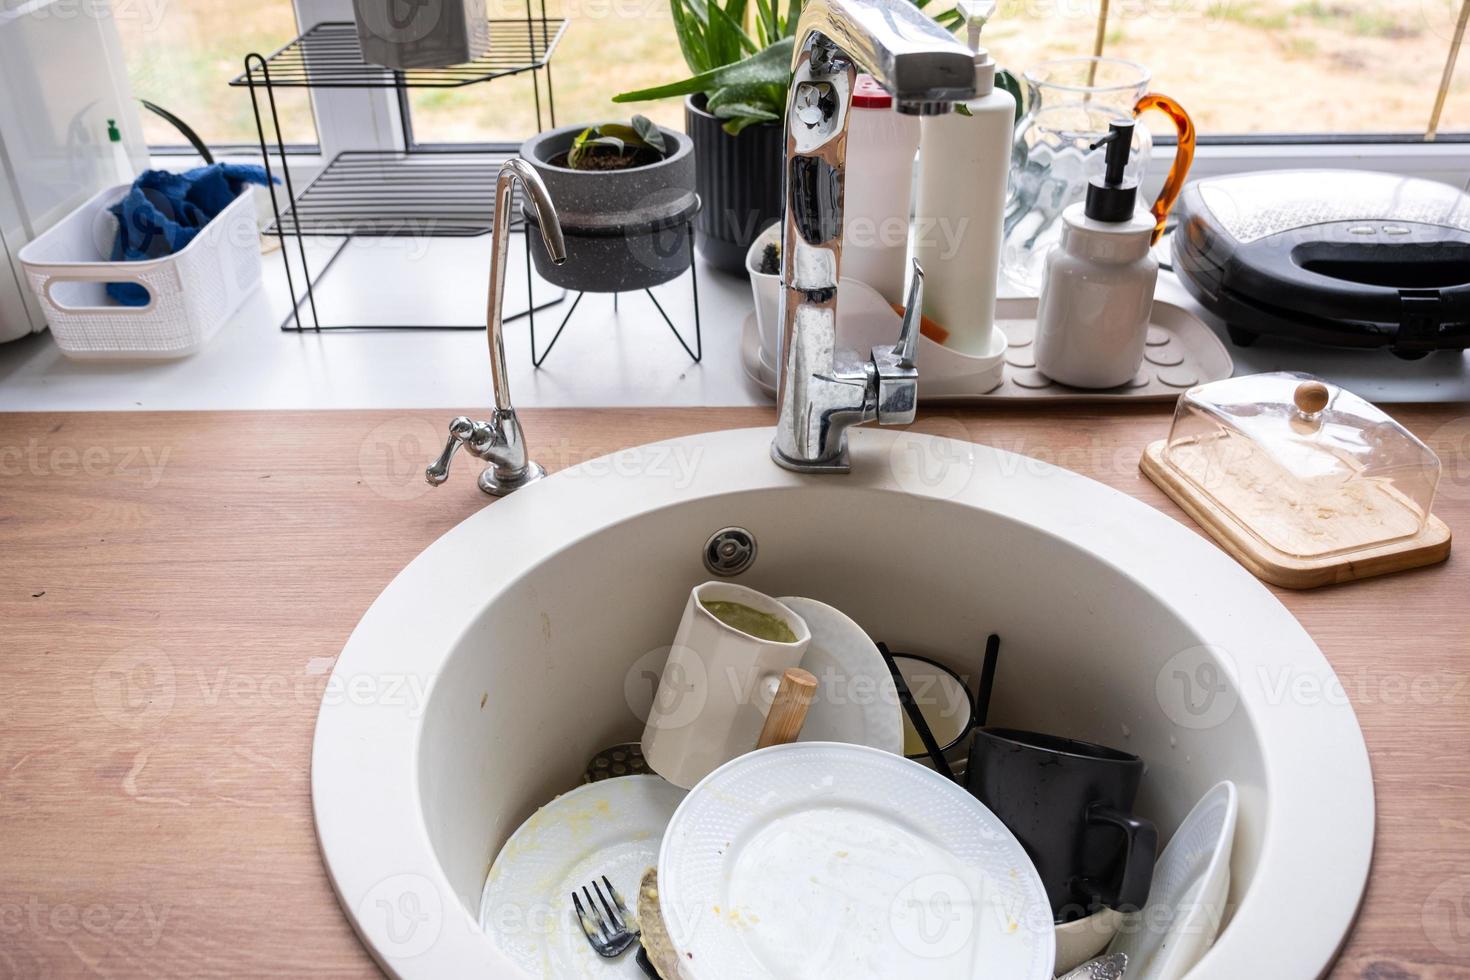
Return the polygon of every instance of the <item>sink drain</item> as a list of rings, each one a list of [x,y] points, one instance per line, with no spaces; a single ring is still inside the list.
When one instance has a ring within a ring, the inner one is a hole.
[[[717,575],[728,577],[740,574],[749,568],[756,558],[756,542],[752,533],[746,529],[732,526],[724,528],[711,535],[704,547],[704,564],[709,571]]]

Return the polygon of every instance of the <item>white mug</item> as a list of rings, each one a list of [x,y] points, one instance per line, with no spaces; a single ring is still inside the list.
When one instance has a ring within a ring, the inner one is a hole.
[[[649,767],[674,785],[688,789],[725,762],[754,748],[783,671],[799,664],[811,638],[806,623],[788,607],[763,593],[732,583],[712,581],[693,588],[659,683],[640,744]],[[784,621],[796,637],[794,643],[761,639],[724,624],[702,605],[702,601],[725,601],[743,604]]]

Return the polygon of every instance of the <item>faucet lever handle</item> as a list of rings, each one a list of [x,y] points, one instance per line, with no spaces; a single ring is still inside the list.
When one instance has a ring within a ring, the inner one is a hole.
[[[923,305],[923,269],[915,260],[902,324],[897,342],[891,347],[876,346],[871,351],[870,383],[874,396],[872,417],[883,425],[906,424],[915,421],[917,405],[918,371],[916,360]]]
[[[893,352],[899,367],[906,368],[915,368],[919,336],[921,332],[923,312],[924,284],[924,271],[916,258],[912,263],[912,276],[906,300],[902,323],[897,343],[894,345]]]
[[[452,420],[449,427],[449,434],[444,448],[439,457],[425,469],[425,480],[432,486],[442,485],[448,478],[452,458],[457,450],[464,444],[473,455],[491,432],[490,427],[483,422],[475,422],[465,416],[459,416]]]

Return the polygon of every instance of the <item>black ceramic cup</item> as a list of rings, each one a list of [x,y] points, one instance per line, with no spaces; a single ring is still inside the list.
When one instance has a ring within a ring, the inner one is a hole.
[[[1131,815],[1145,766],[1140,757],[1096,744],[1038,733],[999,728],[977,729],[965,778],[966,787],[1014,833],[1037,868],[1057,923],[1072,921],[1108,906],[1125,912],[1142,906],[1147,900],[1157,848],[1157,830],[1151,822]]]

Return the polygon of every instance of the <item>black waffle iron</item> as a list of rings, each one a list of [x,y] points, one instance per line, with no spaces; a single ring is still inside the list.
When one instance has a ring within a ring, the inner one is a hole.
[[[1262,335],[1285,336],[1310,343],[1351,348],[1386,348],[1402,358],[1415,359],[1436,350],[1470,348],[1470,197],[1456,188],[1433,181],[1368,172],[1339,170],[1266,172],[1202,179],[1187,187],[1175,208],[1179,221],[1173,240],[1173,267],[1188,290],[1206,308],[1224,320],[1233,342],[1245,347]]]

